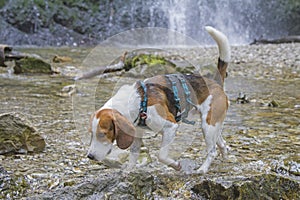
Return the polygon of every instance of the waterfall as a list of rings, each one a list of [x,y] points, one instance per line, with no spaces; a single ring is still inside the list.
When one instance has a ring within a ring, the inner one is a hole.
[[[113,0],[91,1],[65,1],[59,4],[59,0],[32,1],[2,1],[6,3],[0,5],[0,41],[7,44],[22,45],[59,45],[82,44],[94,44],[107,39],[117,34],[138,28],[152,27],[169,29],[182,34],[194,40],[198,44],[213,44],[213,41],[204,30],[204,26],[209,25],[219,29],[227,35],[231,44],[247,44],[251,42],[255,39],[273,39],[288,35],[300,35],[300,4],[299,0],[186,0]],[[167,38],[175,41],[180,40],[185,37],[178,38]],[[184,41],[180,41],[179,44],[184,44]]]
[[[170,0],[160,2],[156,0],[152,0],[150,4],[151,10],[159,10],[163,12],[167,22],[167,28],[177,31],[194,39],[203,44],[212,43],[212,41],[202,28],[206,25],[210,25],[215,27],[228,35],[230,42],[234,44],[239,44],[248,43],[260,37],[269,38],[275,38],[283,35],[287,35],[289,31],[287,27],[288,23],[289,23],[287,17],[284,17],[287,11],[287,2],[274,0],[267,1],[261,0]],[[153,22],[158,20],[153,14],[151,17],[152,25],[160,25]]]

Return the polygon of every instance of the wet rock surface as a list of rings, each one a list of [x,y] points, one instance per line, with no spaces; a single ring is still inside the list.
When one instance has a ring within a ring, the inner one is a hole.
[[[18,74],[25,73],[30,74],[34,73],[41,74],[51,74],[55,72],[52,69],[50,64],[40,59],[32,57],[27,57],[16,61],[15,60],[14,73]]]
[[[88,180],[78,185],[46,193],[29,199],[78,199],[153,199],[165,197],[184,199],[262,199],[266,198],[273,199],[299,199],[300,195],[299,189],[300,183],[295,180],[282,176],[278,176],[275,174],[265,174],[247,177],[232,177],[220,178],[208,177],[204,178],[199,175],[159,174],[155,174],[139,170],[137,172],[125,173],[120,172]]]
[[[195,185],[192,189],[193,193],[194,191],[198,197],[205,199],[269,199],[296,199],[300,198],[300,193],[298,190],[300,183],[294,180],[287,177],[281,176],[274,174],[265,174],[251,177],[237,178],[225,180],[207,179],[200,183]]]
[[[79,92],[62,97],[57,95],[63,88],[75,84],[67,77],[73,77],[75,72],[87,70],[87,66],[81,66],[81,62],[91,50],[82,48],[60,49],[38,49],[41,56],[52,59],[54,55],[64,55],[72,58],[75,69],[68,67],[69,63],[54,63],[64,73],[54,76],[45,75],[39,76],[16,75],[10,74],[7,68],[1,71],[0,104],[0,113],[6,113],[17,109],[25,114],[32,123],[39,129],[41,134],[48,141],[44,151],[38,154],[5,155],[0,157],[1,165],[3,169],[2,177],[15,177],[19,181],[16,188],[7,182],[5,187],[0,184],[0,197],[6,199],[20,198],[37,199],[141,199],[145,198],[204,199],[227,197],[234,199],[247,198],[299,199],[299,177],[299,151],[300,147],[299,134],[299,106],[300,64],[300,44],[282,44],[278,45],[232,46],[232,62],[228,69],[228,77],[225,82],[225,88],[231,103],[223,130],[223,136],[230,148],[228,160],[222,160],[221,156],[217,157],[206,175],[194,174],[189,171],[176,172],[158,162],[157,157],[161,136],[148,132],[143,144],[147,149],[146,157],[151,156],[148,163],[127,173],[120,166],[124,160],[118,158],[117,163],[112,160],[107,163],[91,161],[86,156],[90,138],[87,130],[90,114],[78,108],[91,108],[91,102],[96,100],[96,108],[100,107],[112,94],[118,82],[122,83],[121,78],[132,81],[131,77],[123,77],[119,73],[108,76],[99,76],[90,81],[99,87],[95,99],[95,89],[88,83],[82,86],[75,82]],[[205,156],[205,145],[198,121],[196,126],[182,129],[175,138],[175,143],[170,152],[172,157],[186,162],[193,168],[199,167]],[[203,72],[211,73],[216,63],[217,49],[210,47],[199,47],[201,48],[169,49],[159,54],[177,62],[182,62],[184,58],[198,67]],[[237,103],[236,100],[241,92],[245,94],[249,103]],[[265,106],[271,101],[279,103],[277,107]],[[30,53],[36,53],[36,49],[24,49]],[[83,120],[77,120],[80,116]]]
[[[34,153],[43,151],[46,145],[44,139],[39,135],[37,131],[25,118],[20,116],[20,114],[14,113],[5,113],[0,115],[0,154],[17,153]]]
[[[7,63],[9,66],[13,64],[13,70],[15,74],[27,73],[28,74],[38,74],[36,73],[43,74],[51,74],[55,72],[52,69],[50,64],[42,59],[39,55],[35,54],[30,54],[17,51],[13,50],[13,48],[7,45],[4,45],[0,44],[0,66],[5,67],[7,67]]]

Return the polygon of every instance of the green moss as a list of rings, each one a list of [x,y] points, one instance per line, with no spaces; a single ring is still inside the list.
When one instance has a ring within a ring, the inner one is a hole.
[[[142,65],[147,65],[151,67],[151,66],[160,65],[168,65],[174,67],[176,66],[172,63],[166,60],[165,58],[158,56],[150,54],[140,54],[138,55],[137,55],[132,58],[127,59],[125,62],[125,69],[128,70],[135,67]]]
[[[42,60],[30,57],[28,58],[24,58],[18,61],[16,61],[16,64],[14,68],[14,72],[17,74],[24,73],[44,73],[49,74],[53,73],[52,68],[51,70],[51,65]]]
[[[6,5],[7,1],[5,0],[0,0],[0,9],[4,7]]]
[[[38,6],[42,8],[46,8],[46,2],[43,0],[34,0],[34,3]]]

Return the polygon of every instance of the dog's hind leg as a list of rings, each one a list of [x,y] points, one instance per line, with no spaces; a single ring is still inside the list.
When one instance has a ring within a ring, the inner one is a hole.
[[[201,166],[197,171],[202,174],[205,174],[208,170],[212,162],[215,158],[217,156],[216,145],[218,137],[220,130],[220,124],[216,124],[215,126],[210,125],[205,122],[203,122],[202,125],[206,146],[207,153],[206,158],[202,165]]]
[[[221,152],[223,158],[226,159],[228,158],[228,148],[226,144],[226,142],[223,138],[221,134],[221,131],[220,134],[218,138],[217,139],[217,145],[219,148]]]
[[[207,172],[212,162],[217,155],[216,147],[218,143],[218,145],[221,149],[222,154],[225,155],[227,152],[225,142],[221,136],[222,128],[226,113],[228,105],[226,102],[227,96],[219,90],[215,89],[210,91],[212,95],[209,95],[205,101],[201,104],[199,108],[201,112],[202,116],[202,128],[206,144],[207,154],[205,161],[199,169],[198,172],[203,173]]]

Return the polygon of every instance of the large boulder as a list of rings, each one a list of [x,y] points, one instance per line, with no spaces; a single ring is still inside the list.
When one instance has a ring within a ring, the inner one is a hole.
[[[13,51],[13,48],[9,46],[4,44],[0,44],[0,67],[6,67],[5,61],[15,61],[14,72],[15,74],[26,73],[37,73],[50,74],[54,73],[50,64],[46,62],[39,56],[35,54],[29,54],[16,51]]]
[[[15,61],[14,72],[15,74],[26,73],[34,73],[51,74],[55,72],[52,69],[50,64],[46,62],[41,59],[33,57],[26,57]]]
[[[0,154],[18,153],[39,152],[44,150],[46,144],[43,138],[38,134],[36,129],[20,114],[14,113],[5,113],[0,115]]]
[[[202,198],[205,199],[299,199],[300,197],[299,186],[300,188],[300,183],[294,179],[287,177],[275,174],[263,174],[250,177],[246,177],[237,179],[237,178],[230,180],[220,180],[207,179],[195,185],[192,189],[192,191]]]

